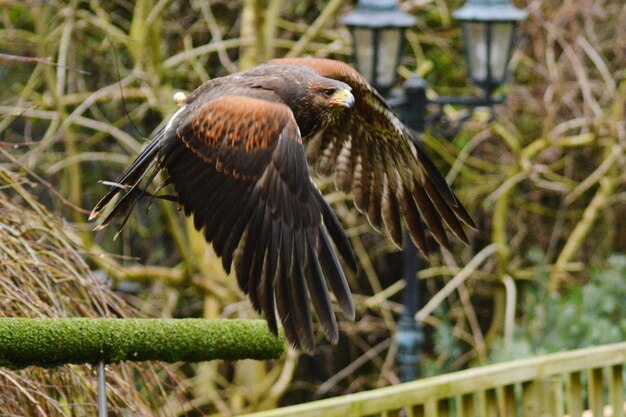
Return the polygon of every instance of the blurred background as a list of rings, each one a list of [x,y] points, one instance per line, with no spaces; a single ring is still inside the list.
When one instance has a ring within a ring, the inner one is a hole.
[[[117,241],[114,227],[95,233],[86,216],[107,188],[99,180],[114,180],[176,108],[174,92],[190,92],[202,82],[284,56],[318,56],[352,62],[352,39],[340,19],[354,8],[353,2],[337,0],[263,0],[227,1],[185,0],[38,1],[1,0],[0,11],[0,316],[57,317],[85,316],[160,317],[256,317],[249,303],[190,221],[169,201],[153,200],[137,208]],[[419,272],[422,303],[418,314],[425,336],[419,370],[424,377],[499,361],[626,340],[626,209],[626,5],[620,0],[519,1],[513,2],[529,16],[519,24],[517,44],[510,63],[511,77],[502,92],[508,96],[491,121],[487,112],[479,111],[448,141],[427,132],[422,136],[427,150],[480,227],[469,247],[453,241],[453,251],[434,251]],[[279,361],[164,365],[156,363],[114,365],[108,371],[112,415],[225,416],[350,393],[397,383],[397,321],[402,311],[402,254],[357,212],[349,197],[337,192],[329,178],[316,180],[342,221],[359,261],[359,274],[349,276],[358,313],[354,323],[341,318],[339,346],[328,345],[319,334],[316,355],[308,356],[291,351]],[[398,72],[398,86],[415,73],[429,82],[428,96],[476,94],[467,81],[460,26],[450,14],[464,3],[459,0],[401,0],[399,9],[416,17],[418,23],[407,29]],[[0,415],[93,415],[95,399],[92,370],[85,366],[68,366],[52,370],[30,369],[16,372],[0,369]],[[445,108],[453,119],[457,110]]]

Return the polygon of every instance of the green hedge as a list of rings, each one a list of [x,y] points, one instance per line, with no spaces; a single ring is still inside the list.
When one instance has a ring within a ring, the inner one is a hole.
[[[266,321],[260,320],[150,319],[68,318],[50,319],[0,318],[0,367],[21,368],[28,366],[52,367],[70,363],[77,364],[85,363],[95,364],[103,360],[108,363],[155,360],[169,362],[183,361],[196,362],[218,359],[234,360],[243,359],[271,359],[280,357],[285,349],[282,338],[277,339],[269,332]]]

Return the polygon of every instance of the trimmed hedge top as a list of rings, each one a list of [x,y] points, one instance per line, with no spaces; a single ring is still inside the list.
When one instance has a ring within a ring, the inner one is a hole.
[[[103,360],[108,363],[155,360],[167,362],[185,361],[196,362],[218,359],[232,360],[247,359],[261,360],[279,358],[284,352],[284,338],[276,339],[270,332],[265,321],[228,319],[218,320],[192,319],[124,319],[102,318],[47,318],[41,319],[19,318],[0,318],[0,366],[16,369],[28,366],[52,367],[67,364],[95,364]]]

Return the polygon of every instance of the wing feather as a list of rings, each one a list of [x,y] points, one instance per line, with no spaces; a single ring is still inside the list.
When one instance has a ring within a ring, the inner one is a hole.
[[[253,276],[251,273],[248,286],[250,294],[254,294],[254,298],[258,300],[257,311],[263,312],[271,331],[276,335],[278,330],[275,309],[275,300],[277,304],[282,303],[282,294],[276,291],[276,300],[274,294],[275,279],[278,266],[278,253],[280,242],[280,236],[277,231],[278,225],[272,221],[267,210],[264,227],[264,234],[260,237],[266,243],[260,243],[264,246],[264,250],[256,254],[258,256],[256,269]],[[288,331],[288,338],[293,333]]]
[[[413,191],[413,198],[426,225],[437,242],[442,246],[449,249],[450,245],[444,228],[437,211],[434,205],[423,188],[415,183]]]
[[[353,193],[354,195],[354,201],[357,208],[363,212],[367,212],[369,207],[371,186],[371,181],[372,169],[369,158],[365,156],[358,155],[357,160],[358,164],[355,170],[354,185]]]
[[[338,251],[344,260],[352,270],[356,270],[357,266],[357,262],[352,250],[350,243],[345,234],[338,219],[335,214],[325,201],[319,191],[317,194],[317,202],[324,220],[325,229],[332,239]]]
[[[371,157],[372,163],[372,170],[370,173],[370,188],[369,195],[370,199],[367,212],[367,216],[372,226],[379,232],[382,228],[382,195],[385,179],[384,169],[379,150],[374,147]]]
[[[385,227],[388,233],[395,245],[401,248],[402,246],[402,229],[399,204],[396,195],[397,186],[395,183],[397,180],[393,174],[391,175],[387,175],[386,178],[382,200],[382,215]]]
[[[402,212],[406,221],[410,236],[415,245],[422,253],[429,254],[431,249],[425,234],[425,227],[423,223],[416,204],[411,193],[403,186],[400,200]]]
[[[298,238],[297,243],[300,253],[305,253],[306,257],[304,275],[309,289],[310,287],[310,297],[318,316],[326,337],[331,343],[335,343],[338,339],[338,328],[333,310],[329,293],[317,256],[315,246],[311,245],[313,230],[308,228],[304,234]]]
[[[340,306],[346,315],[353,320],[355,314],[352,299],[345,275],[334,252],[331,247],[327,234],[324,229],[324,225],[318,225],[318,244],[319,258],[324,274],[328,280]]]
[[[298,338],[304,350],[309,352],[313,351],[315,344],[311,313],[309,308],[302,308],[309,305],[308,291],[303,274],[302,262],[291,262],[289,269],[286,269],[289,275],[288,280],[293,318]],[[284,258],[288,253],[293,260],[297,259],[304,261],[304,254],[297,245],[297,241],[302,238],[304,232],[301,228],[298,233],[292,235],[285,225],[283,227],[283,239],[288,243],[283,254]]]
[[[252,269],[243,271],[243,273],[249,273],[243,285],[247,288],[253,302],[258,311],[262,311],[266,313],[268,317],[275,321],[275,317],[273,313],[273,300],[272,287],[276,266],[275,249],[272,248],[273,228],[274,227],[271,214],[267,207],[263,207],[261,218],[261,227],[259,236],[250,232],[251,239],[257,240],[254,257],[254,262]],[[266,305],[262,304],[261,300],[265,301]],[[274,325],[274,332],[277,327]],[[237,271],[241,268],[236,268]]]
[[[263,264],[265,257],[265,250],[267,243],[267,231],[269,220],[266,221],[266,210],[264,204],[257,204],[251,216],[249,224],[243,233],[242,240],[239,244],[235,256],[235,261],[240,267],[236,269],[236,275],[239,287],[247,294],[253,293],[255,297],[257,296],[256,285],[252,283],[253,279],[250,277],[259,277],[262,272]],[[257,298],[251,300],[256,310],[260,309],[260,304]]]
[[[222,258],[222,264],[226,272],[230,274],[233,254],[249,220],[254,208],[258,203],[259,192],[257,188],[249,184],[243,191],[243,199],[247,199],[243,206],[236,205],[227,215],[216,234],[213,244],[216,254]]]
[[[352,149],[352,139],[350,134],[343,145],[343,146],[337,158],[337,164],[335,172],[335,184],[337,189],[345,193],[349,193],[352,187],[354,168],[354,160],[357,155],[357,151]]]

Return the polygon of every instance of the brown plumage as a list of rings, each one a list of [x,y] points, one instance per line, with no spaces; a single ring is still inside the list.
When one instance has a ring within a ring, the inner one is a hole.
[[[425,230],[429,230],[438,243],[449,247],[445,226],[461,240],[467,242],[462,223],[475,227],[470,217],[422,149],[378,93],[352,68],[340,62],[323,59],[279,59],[247,71],[208,81],[188,96],[179,110],[126,170],[92,211],[91,218],[96,218],[118,193],[122,196],[99,227],[104,227],[116,216],[125,216],[120,227],[124,225],[132,209],[158,171],[165,168],[186,215],[194,215],[194,225],[212,244],[228,272],[234,262],[239,287],[248,294],[255,309],[263,313],[272,331],[277,334],[276,314],[280,319],[288,340],[296,347],[311,352],[315,346],[311,314],[307,304],[311,300],[326,338],[336,343],[338,330],[327,286],[328,282],[343,312],[353,320],[354,312],[350,291],[335,248],[350,269],[356,270],[356,263],[348,241],[335,215],[309,177],[307,159],[322,175],[333,175],[338,189],[353,195],[355,203],[376,229],[385,230],[397,246],[402,246],[402,218],[406,224],[413,241],[424,253],[430,250]]]

